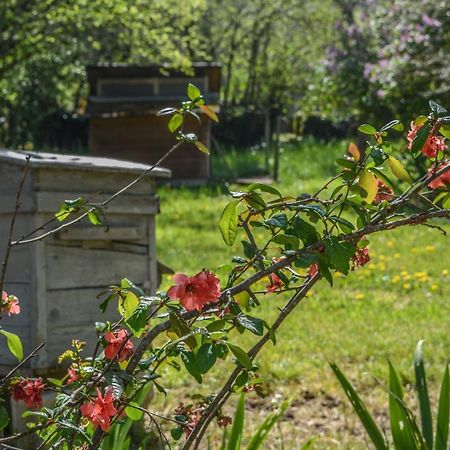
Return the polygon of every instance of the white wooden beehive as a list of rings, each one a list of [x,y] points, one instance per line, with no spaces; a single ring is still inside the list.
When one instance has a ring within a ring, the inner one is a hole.
[[[100,312],[96,296],[111,284],[119,284],[122,277],[127,277],[150,293],[157,288],[157,264],[155,246],[155,216],[159,210],[159,203],[155,193],[155,178],[170,177],[170,170],[156,168],[138,184],[109,204],[106,210],[108,231],[102,226],[93,226],[86,220],[47,238],[31,244],[17,246],[12,249],[4,289],[20,299],[21,314],[10,318],[3,314],[0,326],[21,336],[25,356],[45,340],[46,345],[27,366],[35,372],[43,372],[56,366],[57,357],[71,345],[71,340],[76,338],[87,342],[86,356],[92,351],[96,341],[94,322],[115,319],[117,312],[112,304],[105,315]],[[14,210],[16,191],[24,169],[26,155],[31,154],[30,168],[24,184],[14,235],[16,240],[50,220],[65,200],[80,197],[99,203],[142,173],[148,166],[141,164],[105,158],[0,150],[0,254],[3,259],[11,217]],[[17,362],[7,349],[5,339],[0,335],[0,371],[4,372]]]

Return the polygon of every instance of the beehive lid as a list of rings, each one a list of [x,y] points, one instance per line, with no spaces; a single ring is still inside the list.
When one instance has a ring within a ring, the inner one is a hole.
[[[10,163],[20,165],[24,165],[28,155],[32,156],[30,161],[32,167],[59,168],[79,169],[97,171],[132,173],[141,174],[150,167],[141,163],[134,162],[110,158],[76,155],[60,154],[30,151],[0,150],[0,161],[4,161]],[[162,178],[169,178],[171,175],[171,171],[165,168],[155,167],[148,175],[149,177]]]

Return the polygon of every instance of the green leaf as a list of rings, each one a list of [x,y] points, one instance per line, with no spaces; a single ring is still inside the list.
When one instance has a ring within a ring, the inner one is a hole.
[[[192,101],[196,100],[197,98],[201,97],[201,90],[191,83],[189,83],[187,88],[187,92],[188,98]]]
[[[252,244],[249,242],[245,240],[240,241],[242,242],[243,247],[245,256],[250,259],[252,259],[255,255],[256,251]]]
[[[219,122],[219,119],[217,115],[213,109],[207,105],[199,105],[199,108],[212,120],[216,122]]]
[[[246,329],[259,336],[262,336],[264,332],[264,321],[258,318],[250,316],[241,313],[236,316],[236,321],[242,326]]]
[[[450,139],[450,125],[442,125],[439,130],[442,135],[447,138]]]
[[[228,346],[231,352],[233,353],[237,360],[245,369],[250,370],[252,367],[252,362],[250,358],[246,352],[242,349],[239,347],[229,343],[227,343]]]
[[[381,132],[387,131],[388,129],[393,128],[401,123],[400,122],[399,120],[392,120],[381,128],[380,131]]]
[[[393,190],[395,189],[392,181],[380,170],[376,168],[372,167],[372,168],[367,169],[372,173],[385,184]]]
[[[181,338],[190,334],[191,330],[184,319],[183,319],[174,313],[169,311],[169,318],[171,325],[171,330],[180,338]],[[197,342],[194,336],[190,336],[183,340],[191,349],[195,349],[197,345]]]
[[[0,408],[0,431],[4,429],[8,424],[10,420],[9,414],[8,413],[6,409],[2,406]]]
[[[290,403],[286,401],[281,404],[279,409],[274,413],[267,416],[255,433],[252,437],[248,445],[246,450],[258,450],[262,445],[268,434],[274,426],[284,414],[287,409]]]
[[[295,217],[292,224],[292,229],[288,230],[289,234],[295,235],[300,238],[305,246],[309,246],[317,241],[319,236],[314,226],[299,217]]]
[[[23,347],[20,338],[15,334],[1,329],[0,332],[2,334],[6,337],[8,347],[11,353],[17,358],[19,362],[22,361],[23,357]]]
[[[448,440],[450,413],[450,381],[448,363],[445,368],[444,374],[441,386],[438,407],[435,442],[434,450],[446,450]]]
[[[92,225],[101,225],[102,222],[100,217],[96,211],[89,211],[88,214],[88,218]]]
[[[431,127],[430,123],[425,123],[417,132],[412,143],[411,151],[414,156],[415,157],[419,156],[428,138],[431,128]]]
[[[442,117],[446,115],[448,112],[444,107],[432,100],[430,100],[429,103],[430,108],[433,113],[438,117]]]
[[[138,410],[139,406],[138,404],[134,402],[130,402],[128,406],[125,408],[125,412],[128,417],[133,421],[137,421],[141,420],[144,414],[145,413],[141,410],[139,408]]]
[[[169,131],[173,133],[175,131],[181,126],[184,120],[183,115],[179,113],[175,113],[171,118],[168,124],[168,127]]]
[[[209,155],[210,153],[208,148],[201,142],[197,140],[194,143],[199,150],[204,153]]]
[[[122,317],[127,321],[129,320],[137,308],[139,304],[139,299],[133,291],[127,291],[124,296],[119,298],[118,306],[118,310]]]
[[[132,331],[135,336],[139,338],[142,334],[144,330],[151,307],[160,301],[159,297],[151,297],[149,298],[142,298],[136,308],[132,313],[126,322]]]
[[[330,236],[324,240],[325,250],[327,255],[329,256],[331,265],[344,274],[348,274],[350,267],[350,260],[355,253],[355,249],[353,244],[346,242],[339,242],[335,236]]]
[[[356,392],[348,380],[335,363],[331,362],[330,366],[354,409],[371,440],[376,449],[377,450],[389,450],[386,440],[368,411],[365,405]]]
[[[402,180],[411,183],[412,179],[410,175],[399,160],[391,156],[388,159],[388,163],[393,174],[400,180]]]
[[[234,243],[237,235],[238,215],[237,210],[237,206],[240,200],[233,200],[227,204],[223,212],[219,221],[219,228],[221,232],[223,238],[225,242],[228,246],[232,246]]]
[[[448,209],[450,209],[450,193],[449,193],[443,198],[442,203],[443,208]]]
[[[62,428],[64,428],[75,432],[82,435],[89,443],[92,443],[91,439],[85,432],[82,428],[77,426],[68,420],[62,419],[61,419],[57,421],[57,424]]]
[[[181,427],[177,427],[172,429],[171,430],[171,435],[174,440],[177,441],[182,438],[183,432],[183,428]]]
[[[364,199],[368,204],[372,203],[376,196],[378,191],[378,187],[376,179],[366,168],[362,172],[359,178],[359,186],[363,188],[367,193]]]
[[[206,374],[214,365],[217,359],[217,356],[214,345],[210,343],[202,345],[196,354],[197,366],[201,374]]]
[[[282,194],[275,188],[269,185],[264,184],[260,183],[253,183],[248,186],[248,191],[260,190],[262,192],[270,193],[281,198],[282,198]]]
[[[202,379],[200,371],[197,363],[196,356],[193,352],[183,351],[181,353],[181,358],[187,370],[196,380],[200,385],[202,383]]]
[[[377,130],[372,126],[368,124],[363,124],[358,127],[358,130],[362,133],[369,135],[373,135],[377,133]]]
[[[389,360],[389,409],[391,429],[393,439],[396,450],[418,450],[417,443],[412,429],[410,420],[406,412],[403,402],[403,393],[401,385],[396,372]]]
[[[422,340],[417,343],[414,358],[414,364],[416,383],[416,388],[418,397],[421,417],[422,433],[429,449],[433,449],[433,439],[432,418],[425,371],[423,352],[422,348],[423,340]]]
[[[232,428],[230,434],[227,450],[241,450],[241,442],[243,434],[244,425],[245,407],[245,396],[241,393],[238,403],[235,414],[233,420]]]
[[[282,228],[286,228],[288,224],[288,220],[286,214],[276,214],[265,221],[266,224],[273,227]]]

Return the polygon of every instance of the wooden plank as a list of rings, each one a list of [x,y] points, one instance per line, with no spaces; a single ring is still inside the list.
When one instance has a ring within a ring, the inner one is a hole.
[[[67,228],[59,232],[54,236],[58,240],[67,241],[67,240],[71,241],[76,240],[81,241],[90,240],[111,241],[115,240],[126,241],[133,241],[143,239],[145,232],[142,228],[129,226],[130,227],[114,227],[106,230],[102,227],[83,226],[79,227]]]
[[[53,290],[48,292],[47,299],[48,323],[52,324],[52,329],[60,327],[63,328],[73,326],[91,326],[95,329],[94,322],[117,321],[120,317],[117,308],[117,301],[111,301],[105,313],[100,312],[99,306],[105,296],[97,300],[97,296],[102,290],[95,288],[93,289],[83,289]]]
[[[156,237],[155,222],[154,217],[150,217],[148,223],[148,262],[150,277],[150,284],[149,288],[151,294],[155,294],[157,290],[158,286],[157,262],[156,249]]]
[[[137,284],[143,284],[149,279],[150,275],[146,261],[147,255],[125,252],[119,253],[108,250],[60,246],[47,244],[46,259],[47,267],[48,289],[63,289],[87,287],[104,287],[114,284],[119,284],[122,277],[127,277]]]
[[[32,314],[33,319],[30,324],[31,328],[30,346],[35,348],[43,342],[47,342],[47,344],[40,352],[38,356],[31,361],[31,367],[36,368],[43,368],[48,366],[48,348],[47,335],[48,330],[47,315],[47,260],[45,256],[46,250],[46,245],[44,241],[38,241],[33,245],[33,249],[31,261],[31,271],[32,289],[35,295]],[[42,215],[38,213],[35,217],[36,222],[39,223],[42,221]]]
[[[149,193],[146,195],[128,195],[124,194],[118,197],[106,206],[106,214],[131,214],[152,215],[159,212],[159,198]],[[66,200],[74,199],[81,197],[86,200],[90,199],[93,203],[100,203],[110,197],[105,194],[95,195],[91,193],[81,192],[36,192],[36,207],[39,212],[54,213],[58,210],[61,204]]]
[[[10,215],[15,212],[16,200],[16,193],[0,193],[0,214],[6,214]],[[21,194],[19,213],[30,212],[35,211],[35,202],[31,194]]]

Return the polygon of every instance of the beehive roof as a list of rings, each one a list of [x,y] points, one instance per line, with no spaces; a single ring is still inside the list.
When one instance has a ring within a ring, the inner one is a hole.
[[[110,158],[78,155],[61,154],[31,151],[7,150],[0,150],[0,161],[5,161],[19,165],[24,165],[26,160],[26,156],[31,155],[31,167],[60,168],[67,168],[97,171],[103,171],[133,173],[140,174],[149,168],[149,166],[141,163]],[[148,174],[149,177],[162,178],[169,178],[171,175],[171,170],[164,168],[157,167]]]

